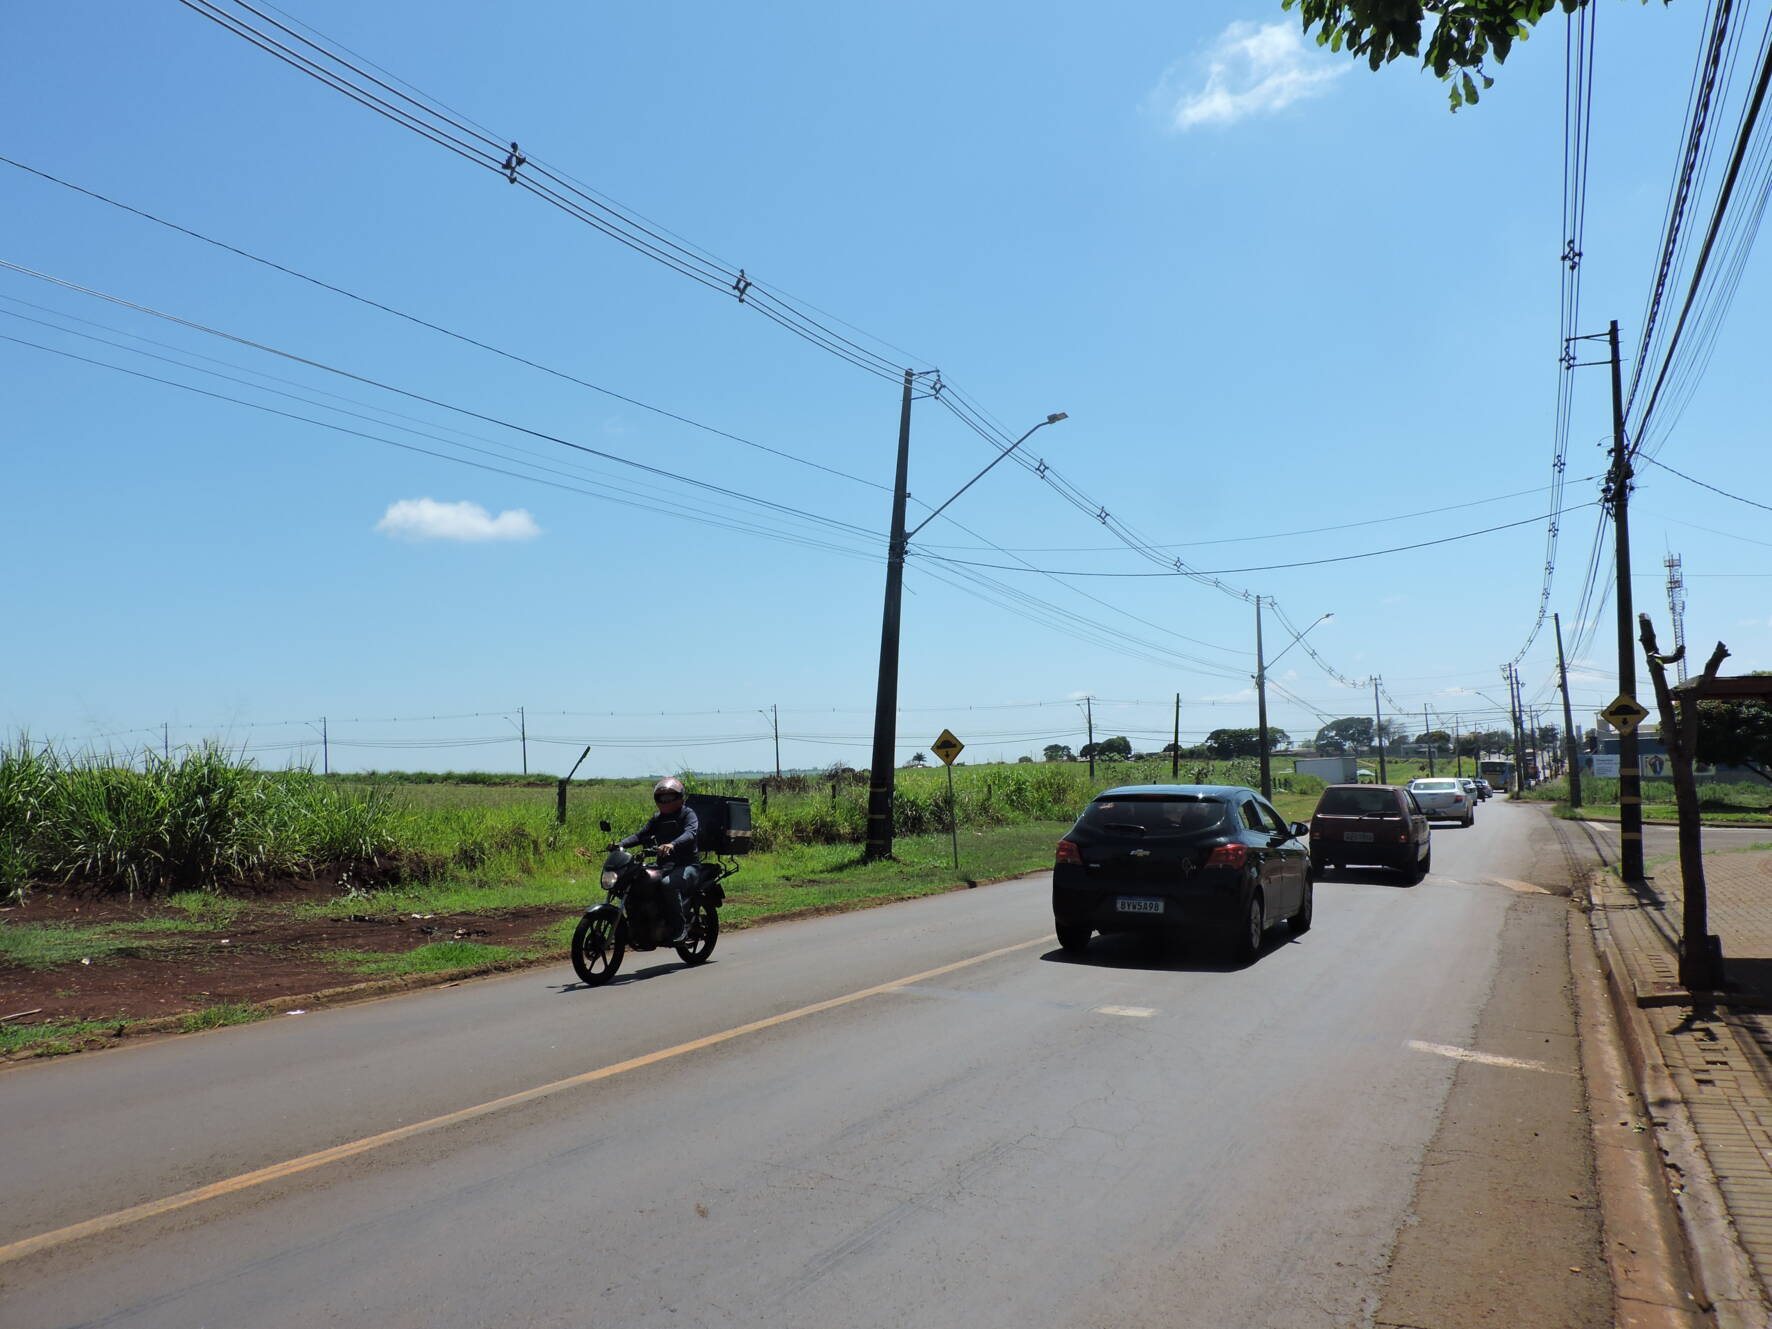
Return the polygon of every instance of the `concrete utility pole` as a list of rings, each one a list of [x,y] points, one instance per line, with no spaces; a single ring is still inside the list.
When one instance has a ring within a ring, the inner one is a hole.
[[[1088,756],[1090,778],[1093,783],[1096,773],[1095,762],[1096,756],[1093,735],[1092,708],[1092,697],[1085,697],[1087,736],[1086,749]]]
[[[865,859],[871,861],[891,856],[893,844],[892,805],[895,776],[897,686],[903,567],[906,547],[905,516],[908,493],[908,459],[914,371],[907,369],[904,373],[888,551],[871,768]]]
[[[1180,693],[1176,692],[1174,706],[1174,726],[1171,750],[1172,760],[1172,779],[1178,779],[1179,771],[1179,722],[1181,703]]]
[[[904,375],[883,614],[868,811],[868,837],[863,859],[871,861],[891,856],[893,838],[892,807],[895,779],[896,723],[903,568],[909,540],[997,464],[1009,456],[1039,428],[1069,418],[1064,412],[1051,414],[1002,451],[961,488],[929,513],[917,527],[905,530],[905,512],[908,496],[908,455],[913,384],[918,372],[907,369]]]
[[[1609,323],[1608,340],[1610,355],[1614,438],[1612,464],[1607,486],[1614,517],[1615,537],[1617,633],[1620,695],[1634,699],[1637,687],[1628,518],[1628,498],[1633,474],[1626,444],[1617,320]],[[1641,880],[1645,876],[1639,745],[1635,727],[1627,732],[1620,730],[1620,873],[1625,881]]]
[[[527,756],[526,716],[524,707],[519,706],[519,724],[522,759],[522,771],[523,775],[528,775]]]
[[[323,775],[329,774],[329,738],[327,717],[322,716],[321,725],[323,752]]]
[[[1388,783],[1388,779],[1383,738],[1383,723],[1379,699],[1380,677],[1376,675],[1372,677],[1375,719],[1375,738],[1379,763],[1379,783],[1383,784]]]
[[[1453,717],[1452,737],[1457,776],[1462,777],[1462,753],[1461,716],[1456,712]]]
[[[1578,809],[1581,804],[1581,753],[1575,750],[1575,714],[1568,700],[1568,667],[1563,660],[1563,618],[1551,613],[1549,626],[1556,627],[1556,676],[1559,688],[1563,689],[1563,752],[1568,760],[1568,805]]]
[[[1435,774],[1434,761],[1434,745],[1431,737],[1432,731],[1429,724],[1428,707],[1424,704],[1423,708],[1424,730],[1424,737],[1428,750],[1428,773],[1430,777]]]
[[[1256,646],[1257,668],[1256,679],[1258,698],[1258,741],[1260,790],[1264,798],[1272,799],[1271,768],[1269,746],[1261,606],[1262,597],[1258,595],[1255,599],[1256,619]]]
[[[782,775],[780,758],[779,735],[779,716],[777,704],[772,704],[769,714],[772,721],[772,726],[774,742],[774,764],[775,778],[779,781]]]

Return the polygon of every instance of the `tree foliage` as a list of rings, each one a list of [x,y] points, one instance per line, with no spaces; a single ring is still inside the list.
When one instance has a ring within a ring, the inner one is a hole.
[[[1260,728],[1250,728],[1218,729],[1209,734],[1205,742],[1206,753],[1214,759],[1223,760],[1260,756]],[[1290,746],[1291,740],[1287,732],[1271,726],[1267,730],[1269,752]]]
[[[1772,704],[1756,701],[1705,701],[1699,707],[1697,758],[1713,764],[1745,767],[1766,780],[1772,781]]]
[[[1316,734],[1314,745],[1318,752],[1327,755],[1343,755],[1363,747],[1370,747],[1373,742],[1373,722],[1371,718],[1357,716],[1337,719],[1321,727]]]
[[[1534,25],[1558,8],[1573,13],[1584,0],[1282,0],[1283,9],[1298,11],[1305,33],[1315,32],[1317,43],[1365,60],[1373,71],[1401,57],[1420,57],[1422,64],[1448,85],[1451,110],[1479,101],[1478,83],[1485,90],[1495,82],[1486,71],[1487,63],[1504,64],[1515,42],[1527,39]]]
[[[1043,751],[1044,760],[1050,762],[1074,760],[1074,755],[1071,748],[1067,745],[1055,743],[1046,746]]]

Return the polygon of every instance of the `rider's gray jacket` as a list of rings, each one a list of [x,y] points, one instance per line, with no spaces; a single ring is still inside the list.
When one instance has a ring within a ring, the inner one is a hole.
[[[622,847],[631,847],[637,844],[658,845],[669,843],[672,847],[671,861],[681,864],[699,862],[697,847],[699,831],[699,820],[695,812],[685,803],[678,811],[670,814],[656,812],[639,831],[617,842]]]

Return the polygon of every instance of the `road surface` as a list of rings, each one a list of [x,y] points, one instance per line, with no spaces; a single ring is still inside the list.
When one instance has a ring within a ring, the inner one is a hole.
[[[1433,876],[1414,888],[1382,873],[1340,873],[1318,884],[1315,928],[1295,939],[1281,926],[1256,964],[1236,970],[1205,947],[1163,952],[1131,939],[1100,939],[1077,961],[1055,947],[1044,876],[848,915],[729,934],[703,970],[640,954],[612,987],[586,991],[561,967],[2,1072],[6,1165],[0,1172],[0,1322],[10,1326],[628,1326],[1281,1326],[1521,1324],[1606,1325],[1611,1319],[1569,982],[1567,879],[1586,850],[1539,810],[1490,802],[1470,830],[1436,828]]]

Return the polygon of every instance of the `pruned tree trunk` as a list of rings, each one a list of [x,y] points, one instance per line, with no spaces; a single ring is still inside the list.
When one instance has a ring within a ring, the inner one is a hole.
[[[1689,694],[1677,705],[1667,680],[1666,667],[1683,657],[1684,645],[1670,656],[1660,655],[1649,615],[1639,614],[1640,635],[1660,715],[1660,734],[1668,755],[1675,795],[1683,898],[1680,979],[1689,991],[1713,991],[1723,987],[1722,954],[1708,931],[1708,904],[1703,861],[1701,812],[1694,767],[1698,728],[1698,699]],[[1701,677],[1713,679],[1723,659],[1728,658],[1727,648],[1719,641]]]

